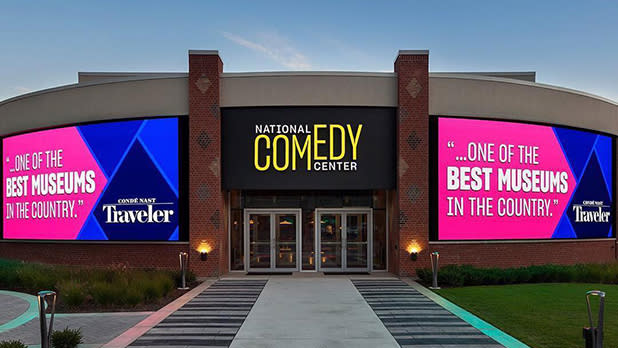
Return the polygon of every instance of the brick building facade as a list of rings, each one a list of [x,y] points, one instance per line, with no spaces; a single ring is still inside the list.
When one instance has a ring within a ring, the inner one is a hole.
[[[617,113],[618,106],[589,96],[575,96],[558,89],[538,92],[538,86],[525,74],[493,73],[462,75],[429,74],[429,51],[400,51],[394,64],[394,74],[314,73],[288,73],[224,74],[222,61],[217,51],[189,51],[189,74],[153,74],[146,76],[126,74],[111,84],[96,83],[98,77],[85,74],[91,81],[79,85],[79,93],[93,93],[89,99],[71,89],[53,90],[42,94],[54,97],[53,93],[75,93],[74,101],[96,104],[101,88],[125,88],[139,96],[115,97],[110,100],[127,110],[93,111],[88,120],[111,119],[135,116],[181,115],[188,118],[188,171],[183,179],[188,181],[188,240],[176,242],[92,242],[1,240],[0,257],[52,263],[101,266],[125,262],[132,267],[178,268],[178,252],[185,251],[190,253],[190,269],[199,276],[218,276],[233,271],[261,270],[276,271],[278,260],[297,265],[286,269],[316,271],[332,262],[342,271],[364,257],[380,267],[367,264],[366,271],[388,271],[401,276],[414,274],[418,267],[429,267],[429,252],[440,251],[442,264],[466,264],[491,267],[508,267],[533,264],[566,264],[611,262],[616,260],[616,238],[519,240],[471,240],[449,241],[431,240],[431,197],[430,174],[432,165],[430,120],[436,116],[483,117],[561,125],[614,134],[618,131],[611,128],[611,115]],[[392,109],[395,116],[395,187],[333,192],[305,190],[297,194],[274,190],[245,190],[223,186],[222,110],[238,108],[289,107],[370,107]],[[246,240],[252,233],[259,234],[257,219],[267,217],[272,237],[284,233],[283,224],[298,226],[294,241],[270,241],[280,249],[261,252],[264,262],[247,267],[260,251]],[[324,256],[328,243],[315,224],[333,218],[332,226],[360,229],[366,228],[381,236],[358,241],[359,249],[351,249],[353,234],[334,242],[334,250],[349,249]],[[40,96],[0,102],[0,116],[32,113]],[[38,121],[5,129],[3,133],[81,122],[78,116],[53,122]],[[587,108],[601,114],[597,125],[570,115],[569,108],[575,113]],[[563,108],[564,120],[546,110],[556,105]],[[409,253],[414,249],[419,251],[418,260],[412,260]],[[532,102],[525,108],[518,101],[525,97]],[[201,250],[209,252],[206,262],[200,259]],[[364,198],[372,201],[362,206],[347,201],[364,202]],[[61,106],[49,109],[49,113],[62,112]],[[172,104],[152,107],[150,101]],[[269,214],[265,199],[274,202]],[[330,206],[320,206],[328,198]]]

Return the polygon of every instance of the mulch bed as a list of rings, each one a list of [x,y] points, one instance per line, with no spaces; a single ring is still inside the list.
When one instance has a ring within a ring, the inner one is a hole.
[[[71,307],[64,304],[60,298],[57,298],[56,303],[56,313],[89,313],[112,312],[131,312],[156,311],[183,295],[199,284],[199,282],[188,283],[189,290],[184,290],[174,289],[164,297],[154,302],[148,303],[141,303],[135,306],[102,306],[95,303],[92,299],[87,299],[80,307]],[[36,296],[37,294],[25,289],[20,289],[3,289],[18,292],[27,293]]]

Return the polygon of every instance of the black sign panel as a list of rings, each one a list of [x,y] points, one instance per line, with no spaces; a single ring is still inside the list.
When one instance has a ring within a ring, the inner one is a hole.
[[[223,186],[227,189],[253,189],[257,190],[302,189],[316,190],[321,189],[389,189],[395,187],[396,155],[395,108],[354,107],[255,107],[251,108],[226,108],[222,110],[222,160]]]

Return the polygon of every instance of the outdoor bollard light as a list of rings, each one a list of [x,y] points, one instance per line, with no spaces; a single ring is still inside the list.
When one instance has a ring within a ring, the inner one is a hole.
[[[55,291],[39,291],[37,297],[38,301],[40,324],[41,348],[50,348],[51,334],[53,330],[53,324],[55,311],[56,295]],[[47,327],[46,308],[51,304],[51,315],[49,324],[49,328]]]
[[[605,292],[596,290],[586,292],[586,300],[588,315],[589,323],[590,327],[583,327],[583,337],[585,340],[585,348],[603,348],[603,332],[604,312]],[[591,305],[590,300],[591,296],[599,296],[599,308],[597,326],[595,327],[593,322]]]
[[[439,253],[437,252],[432,252],[431,255],[431,264],[433,277],[432,280],[432,285],[429,289],[441,289],[438,285],[438,281]]]
[[[181,285],[182,286],[177,289],[183,290],[187,290],[188,288],[186,285],[186,272],[188,261],[188,253],[184,252],[180,252],[179,254],[181,273]]]

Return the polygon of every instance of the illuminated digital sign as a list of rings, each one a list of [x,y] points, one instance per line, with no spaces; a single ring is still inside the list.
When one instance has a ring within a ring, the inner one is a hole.
[[[266,108],[231,108],[222,110],[222,154],[223,184],[226,189],[390,189],[395,187],[395,110],[390,108],[337,107],[270,107]]]
[[[433,226],[437,225],[437,240],[530,239],[579,238],[605,238],[613,236],[613,186],[614,180],[613,139],[609,136],[568,128],[511,122],[445,117],[438,117],[433,128],[437,130],[434,152],[437,156],[436,173],[437,178],[434,215]]]
[[[179,240],[179,117],[107,122],[59,128],[39,131],[7,137],[2,140],[3,166],[3,239],[72,240]]]

